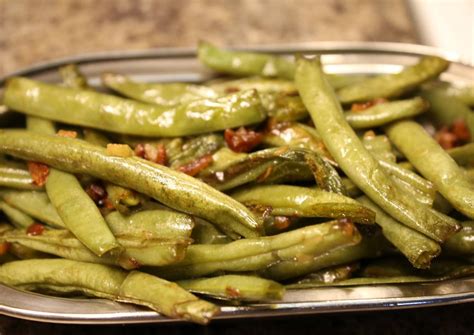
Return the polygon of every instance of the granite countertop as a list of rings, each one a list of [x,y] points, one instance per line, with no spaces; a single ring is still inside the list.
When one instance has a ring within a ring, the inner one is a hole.
[[[61,57],[99,51],[141,49],[163,47],[194,47],[199,39],[205,39],[222,45],[233,46],[324,41],[387,41],[416,43],[418,38],[404,0],[298,0],[294,1],[280,0],[115,0],[0,0],[0,76],[33,64]],[[399,311],[334,314],[258,320],[218,321],[206,327],[187,324],[159,325],[71,326],[32,322],[0,315],[0,335],[15,334],[127,334],[131,333],[150,334],[160,333],[173,334],[288,334],[338,333],[385,334],[471,334],[474,330],[474,303],[451,306]]]
[[[417,42],[417,37],[403,0],[383,0],[379,1],[365,0],[299,0],[295,1],[281,0],[135,0],[67,0],[0,0],[0,76],[35,63],[62,57],[97,51],[141,49],[163,47],[194,47],[199,39],[204,39],[226,46],[325,41],[384,41]]]

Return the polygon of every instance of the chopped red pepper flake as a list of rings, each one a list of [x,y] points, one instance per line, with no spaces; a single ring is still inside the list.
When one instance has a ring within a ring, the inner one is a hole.
[[[179,167],[178,170],[191,176],[195,176],[196,175],[201,171],[206,168],[212,163],[213,159],[211,154],[207,154],[209,155],[205,155],[200,158],[185,165]]]
[[[471,135],[469,130],[466,124],[464,119],[461,119],[454,121],[451,127],[453,133],[456,137],[459,142],[463,142],[463,144],[469,142],[471,139]]]
[[[49,167],[46,165],[42,163],[29,161],[27,164],[29,172],[32,177],[34,184],[35,184],[39,186],[44,186],[45,183],[49,174]]]
[[[38,223],[33,223],[28,227],[26,231],[28,235],[36,236],[40,235],[44,232],[45,228],[46,227],[42,224]]]
[[[361,103],[356,103],[352,104],[351,109],[352,112],[359,112],[365,110],[378,104],[384,103],[387,102],[387,99],[382,98],[378,98],[373,100]]]
[[[226,129],[224,135],[227,144],[229,148],[235,152],[249,152],[253,148],[262,142],[263,138],[262,133],[259,133],[252,130],[247,130],[244,126],[235,131],[231,129]]]

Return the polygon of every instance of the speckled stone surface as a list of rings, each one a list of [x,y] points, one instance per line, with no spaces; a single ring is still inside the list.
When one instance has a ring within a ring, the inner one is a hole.
[[[199,39],[206,39],[222,45],[252,45],[339,40],[346,41],[384,41],[417,42],[416,34],[403,0],[212,0],[0,0],[0,76],[34,63],[87,52],[162,47],[195,46]]]

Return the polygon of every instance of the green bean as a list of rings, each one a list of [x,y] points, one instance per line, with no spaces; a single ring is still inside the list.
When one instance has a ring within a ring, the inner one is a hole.
[[[459,226],[455,220],[439,216],[431,211],[429,207],[415,202],[400,189],[383,170],[377,162],[364,147],[358,137],[344,119],[342,109],[324,75],[321,69],[319,59],[311,60],[299,59],[297,63],[297,69],[295,79],[302,98],[309,111],[314,122],[329,151],[346,175],[378,205],[397,220],[439,242],[443,241],[457,230]]]
[[[264,277],[279,281],[303,276],[317,271],[326,268],[349,263],[362,259],[378,257],[382,255],[387,250],[387,243],[381,234],[376,234],[372,236],[363,236],[362,240],[356,244],[333,249],[310,257],[302,257],[290,259],[283,259],[274,263],[269,266],[258,271],[258,274]]]
[[[0,282],[7,285],[28,290],[48,289],[60,293],[81,292],[87,295],[115,300],[119,292],[120,286],[127,276],[126,272],[122,270],[97,264],[59,259],[33,259],[29,260],[16,261],[7,263],[0,266]]]
[[[219,308],[213,304],[199,299],[176,284],[148,274],[136,271],[132,271],[126,278],[121,285],[118,296],[119,301],[130,302],[146,306],[158,312],[173,318],[181,318],[202,324],[208,323],[211,318],[219,312]]]
[[[425,56],[415,65],[407,67],[397,74],[387,74],[369,78],[359,83],[353,84],[338,90],[338,96],[341,103],[346,104],[358,101],[366,101],[378,98],[387,98],[398,97],[416,88],[423,83],[435,78],[449,67],[449,62],[441,58],[433,56]]]
[[[293,284],[286,285],[286,288],[292,289],[296,289],[309,288],[322,285],[330,285],[339,281],[348,279],[352,276],[353,272],[359,268],[358,263],[351,263],[353,264],[342,265],[320,270],[316,272],[307,275]]]
[[[9,249],[9,253],[10,253],[19,259],[24,260],[28,259],[32,259],[51,258],[51,255],[41,252],[18,243],[10,243]]]
[[[230,80],[222,81],[215,83],[211,83],[207,85],[220,94],[224,94],[232,92],[252,89],[256,89],[260,93],[273,93],[278,92],[288,94],[292,94],[297,93],[297,89],[292,80],[279,79],[275,78],[253,77],[249,77],[245,78],[241,78],[234,80]]]
[[[187,141],[182,145],[180,152],[170,156],[169,159],[169,166],[172,168],[177,169],[182,166],[184,166],[204,156],[212,154],[225,145],[223,136],[215,134],[206,135],[198,136]]]
[[[64,228],[65,226],[62,220],[59,216],[55,208],[51,203],[46,193],[34,191],[17,191],[9,190],[3,191],[3,189],[0,195],[7,204],[21,211],[38,220],[56,228]]]
[[[400,150],[423,176],[434,183],[442,195],[458,210],[470,218],[474,218],[474,189],[471,183],[456,163],[439,145],[434,139],[430,137],[420,125],[411,121],[401,121],[392,125],[387,128],[387,134],[396,147]]]
[[[210,223],[206,221],[199,218],[195,218],[195,222],[196,224],[192,232],[192,238],[195,244],[221,244],[230,243],[232,240],[224,234],[219,231]]]
[[[129,273],[116,268],[97,264],[60,259],[40,259],[9,262],[0,266],[0,282],[7,285],[28,290],[42,290],[53,291],[60,294],[81,292],[87,295],[124,302],[130,302],[146,306],[169,317],[182,318],[204,324],[219,311],[218,307],[210,303],[200,300],[175,284],[153,276],[135,271]]]
[[[11,78],[8,83],[4,95],[4,102],[10,108],[34,116],[38,116],[60,122],[127,134],[145,136],[156,136],[165,137],[190,135],[236,127],[262,122],[266,116],[256,91],[246,91],[215,99],[203,99],[171,107],[146,104],[109,95],[86,90],[62,87],[38,82],[23,78]],[[68,109],[68,113],[63,113],[64,109]]]
[[[230,166],[228,161],[220,165],[224,168],[218,172],[214,166],[210,170],[204,171],[199,176],[200,179],[217,189],[222,190],[228,190],[245,184],[250,182],[267,183],[275,183],[287,181],[301,181],[314,179],[321,189],[338,193],[344,193],[341,180],[337,172],[326,160],[322,158],[316,153],[306,149],[291,147],[280,147],[262,150],[246,155],[232,156]],[[227,159],[230,155],[226,153],[220,157],[221,152],[217,152],[212,159],[219,165],[218,159]]]
[[[447,251],[449,254],[458,255],[474,255],[474,221],[466,221],[461,223],[462,229],[447,240],[443,246],[443,249]]]
[[[49,169],[49,173],[45,185],[46,192],[52,204],[56,209],[65,226],[87,247],[98,256],[120,247],[108,227],[99,210],[93,201],[83,189],[77,178],[73,175],[56,169]],[[27,129],[43,134],[52,135],[56,134],[54,125],[51,121],[29,116],[27,118]],[[74,71],[73,67],[63,70],[70,75],[69,71]],[[71,80],[79,80],[76,78],[71,78]]]
[[[4,201],[0,201],[0,208],[14,226],[18,228],[26,228],[28,227],[35,222],[33,218],[27,214],[9,205],[5,202]]]
[[[72,173],[85,173],[121,186],[131,188],[155,199],[172,208],[201,217],[234,233],[234,238],[237,234],[247,237],[256,237],[261,229],[261,225],[245,207],[236,201],[194,178],[160,165],[152,163],[136,157],[126,158],[107,155],[106,150],[99,147],[80,140],[55,136],[51,136],[24,131],[5,131],[0,131],[0,152],[5,152],[24,159],[42,162],[56,168]]]
[[[461,101],[454,97],[449,96],[446,92],[438,89],[429,89],[431,90],[426,90],[421,93],[422,97],[426,99],[430,104],[430,108],[428,112],[431,121],[432,121],[439,126],[451,126],[455,121],[464,120],[469,131],[471,136],[471,142],[474,141],[474,115],[469,107]]]
[[[474,167],[474,143],[469,143],[462,146],[457,147],[447,150],[448,154],[455,160],[458,165],[469,168],[470,167]]]
[[[291,147],[302,148],[314,151],[323,157],[332,162],[332,159],[325,146],[319,134],[316,129],[297,122],[287,122],[278,124],[269,131],[264,134],[262,143],[267,146],[276,147],[289,146]]]
[[[183,259],[186,249],[190,242],[189,239],[174,240],[158,239],[147,239],[142,241],[138,240],[134,236],[124,235],[116,239],[125,249],[125,251],[116,249],[100,257],[94,254],[67,230],[58,229],[45,231],[40,235],[30,235],[21,230],[15,230],[9,231],[0,235],[0,240],[21,244],[22,246],[46,253],[68,259],[110,265],[117,265],[127,269],[132,269],[141,265],[156,266],[161,266],[178,262]]]
[[[114,236],[108,227],[99,210],[93,201],[82,188],[79,182],[75,176],[55,169],[51,169],[45,186],[49,198],[67,228],[96,255],[100,256],[112,250],[120,247]]]
[[[274,77],[290,80],[294,78],[295,64],[284,57],[263,53],[236,51],[227,50],[218,48],[210,43],[201,41],[198,46],[198,57],[201,62],[208,67],[218,72],[228,74],[239,76],[251,76]],[[335,89],[358,83],[366,78],[366,76],[329,74],[328,78]]]
[[[87,80],[80,71],[78,67],[74,64],[69,64],[58,69],[61,76],[63,82],[66,87],[68,87],[88,89],[89,87]]]
[[[105,86],[127,97],[143,102],[165,106],[172,106],[185,103],[204,98],[209,99],[214,99],[219,96],[213,89],[205,86],[181,83],[138,83],[123,75],[111,73],[106,73],[101,76],[102,82]]]
[[[168,210],[157,209],[153,210],[143,210],[127,216],[123,215],[118,212],[112,212],[105,217],[106,221],[112,232],[118,238],[125,237],[129,238],[134,238],[138,241],[145,241],[151,239],[167,239],[176,241],[189,239],[194,226],[194,220],[191,216],[181,213]]]
[[[355,129],[360,129],[378,127],[403,118],[413,117],[422,113],[428,109],[428,105],[421,97],[417,97],[407,100],[394,101],[378,104],[365,110],[356,112],[346,112],[345,117],[348,123]]]
[[[474,107],[474,85],[465,85],[467,86],[459,87],[449,86],[447,90],[447,94],[452,97],[454,97],[461,101],[465,104],[471,107]]]
[[[292,79],[294,74],[294,63],[282,57],[265,54],[246,52],[231,51],[217,48],[209,43],[200,41],[198,48],[198,57],[200,61],[208,67],[216,71],[229,74],[240,76],[257,75],[267,77],[277,77],[285,79]]]
[[[396,156],[393,151],[392,145],[388,139],[385,135],[379,135],[375,136],[371,135],[364,135],[361,140],[365,148],[371,153],[373,157],[379,161],[379,163],[385,162],[395,164],[396,162]]]
[[[92,144],[98,145],[102,147],[106,147],[106,145],[112,142],[102,133],[98,131],[91,129],[85,129],[83,130],[84,140]]]
[[[180,262],[174,265],[149,270],[165,278],[177,279],[204,276],[222,271],[237,272],[244,272],[262,270],[275,263],[286,260],[310,258],[344,246],[355,244],[360,241],[360,236],[353,223],[340,221],[334,221],[310,226],[272,236],[263,237],[255,239],[244,239],[227,244],[207,245],[189,245],[185,258]]]
[[[231,194],[233,198],[249,206],[257,205],[271,207],[271,215],[297,217],[314,217],[339,218],[347,218],[353,220],[354,222],[367,224],[374,223],[375,215],[373,212],[352,199],[339,194],[326,191],[319,189],[312,189],[303,187],[284,185],[264,185],[249,188],[245,188]],[[273,196],[276,194],[280,195],[277,197]]]
[[[130,212],[130,208],[139,205],[142,201],[142,196],[138,194],[134,191],[130,189],[115,185],[114,184],[106,183],[106,190],[108,199],[116,210],[123,214],[127,214]]]
[[[1,171],[4,167],[0,165],[0,186],[2,187],[15,189],[26,190],[42,190],[42,187],[36,185],[33,180],[30,174],[25,170],[20,170],[9,172],[5,172]],[[13,170],[12,168],[8,170]]]
[[[285,292],[284,286],[274,281],[253,276],[233,275],[225,275],[212,278],[202,278],[178,281],[177,284],[183,288],[193,293],[208,295],[215,298],[229,300],[235,300],[239,301],[246,300],[254,301],[277,300],[281,300]]]
[[[392,218],[370,200],[366,197],[361,197],[357,200],[372,210],[376,213],[375,222],[382,227],[382,231],[385,237],[405,255],[413,266],[417,268],[427,268],[430,266],[431,260],[439,255],[441,251],[441,247],[435,242],[424,235],[414,230],[403,225]]]

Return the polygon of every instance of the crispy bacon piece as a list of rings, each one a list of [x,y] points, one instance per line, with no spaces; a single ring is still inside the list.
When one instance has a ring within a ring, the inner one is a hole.
[[[45,228],[46,227],[42,224],[38,223],[33,223],[28,227],[26,231],[28,235],[36,236],[40,235],[44,232]]]
[[[0,256],[4,255],[5,254],[9,251],[10,247],[10,243],[6,242],[2,242],[4,243],[0,243]]]
[[[262,142],[264,136],[260,133],[242,127],[235,131],[231,129],[226,129],[224,135],[227,144],[229,148],[235,152],[249,152],[253,148]]]
[[[201,171],[206,168],[212,163],[213,159],[211,154],[209,154],[201,157],[196,160],[189,163],[185,165],[179,167],[178,170],[191,176],[195,176],[196,175]]]
[[[167,155],[165,146],[162,144],[157,144],[155,145],[146,143],[144,144],[139,144],[136,146],[134,151],[136,156],[143,158],[161,165],[167,165]]]
[[[434,138],[445,150],[468,143],[470,141],[471,135],[466,125],[464,120],[461,119],[454,122],[450,127],[444,126],[435,133]]]
[[[282,230],[288,228],[291,224],[292,222],[290,218],[285,216],[275,216],[274,219],[274,223],[275,227],[279,230]]]
[[[233,298],[237,298],[241,295],[239,290],[240,289],[229,286],[226,286],[225,291],[226,291],[226,295]]]
[[[105,189],[101,185],[95,184],[89,184],[91,185],[87,186],[85,190],[86,192],[96,204],[100,204],[107,196],[107,193]]]
[[[49,174],[49,167],[46,165],[42,163],[29,161],[27,164],[29,172],[32,177],[34,184],[40,186],[44,186],[46,182],[47,178]]]
[[[387,99],[382,98],[378,98],[373,100],[361,103],[356,103],[352,104],[351,108],[351,112],[359,112],[369,108],[378,104],[387,102]]]
[[[77,132],[75,131],[71,131],[60,129],[57,133],[58,136],[72,138],[77,138]]]

